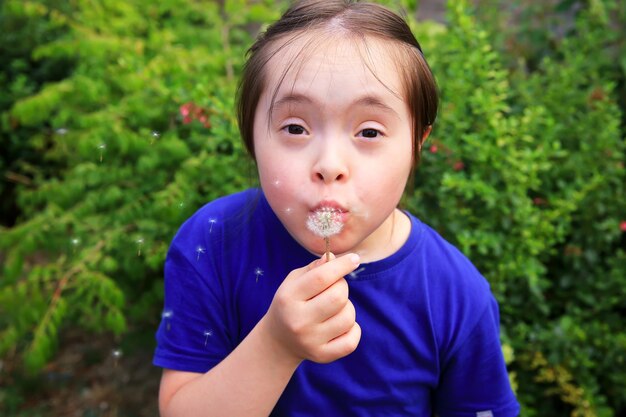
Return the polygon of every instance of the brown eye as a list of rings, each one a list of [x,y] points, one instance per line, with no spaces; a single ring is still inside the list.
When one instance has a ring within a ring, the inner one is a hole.
[[[286,127],[289,134],[297,135],[301,135],[305,133],[305,129],[301,126],[299,125],[291,124]]]
[[[378,137],[380,133],[378,130],[374,129],[363,129],[361,133],[362,136],[366,138],[376,138]]]

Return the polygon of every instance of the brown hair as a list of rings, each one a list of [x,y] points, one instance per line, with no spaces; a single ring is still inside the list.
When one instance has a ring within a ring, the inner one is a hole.
[[[289,42],[281,47],[275,48],[270,47],[273,41],[290,34],[295,37],[310,30],[336,27],[363,40],[368,36],[393,42],[398,46],[394,54],[404,88],[404,96],[413,119],[414,151],[413,165],[419,164],[422,136],[434,122],[436,117],[438,104],[438,94],[435,79],[424,57],[420,46],[404,19],[380,5],[349,0],[301,0],[292,5],[283,16],[259,36],[248,52],[249,57],[244,69],[238,92],[238,122],[243,141],[250,155],[255,159],[253,131],[255,111],[266,84],[267,75],[265,69],[269,60]]]

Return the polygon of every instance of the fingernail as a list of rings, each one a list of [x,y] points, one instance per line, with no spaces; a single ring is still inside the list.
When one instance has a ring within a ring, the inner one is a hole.
[[[354,253],[352,254],[350,254],[349,257],[352,262],[357,265],[360,263],[360,256],[358,254]]]

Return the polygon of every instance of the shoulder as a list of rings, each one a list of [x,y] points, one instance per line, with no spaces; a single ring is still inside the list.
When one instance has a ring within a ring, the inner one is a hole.
[[[421,228],[422,237],[421,248],[428,294],[429,307],[435,332],[440,350],[445,357],[452,354],[470,334],[487,309],[495,305],[495,300],[491,292],[489,283],[467,257],[457,248],[446,240],[437,232],[429,226],[416,220]]]
[[[239,216],[252,212],[261,195],[260,189],[248,189],[243,191],[218,198],[206,204],[199,209],[189,218],[182,225],[179,232],[198,225],[199,224],[206,224],[215,226],[218,223],[233,221]]]
[[[250,217],[256,208],[256,205],[261,195],[260,189],[248,189],[243,191],[222,197],[214,200],[206,204],[199,209],[182,224],[174,237],[173,243],[190,238],[199,237],[199,235],[214,234],[224,228],[224,225],[229,225],[233,223],[240,223],[243,218]]]
[[[261,194],[259,189],[248,189],[243,191],[215,199],[201,207],[182,224],[175,234],[169,246],[168,255],[168,260],[180,257],[194,259],[193,265],[197,264],[204,254],[210,253],[214,254],[225,240],[225,232],[237,236],[238,234],[233,232],[241,228],[246,222],[245,220],[253,217]]]

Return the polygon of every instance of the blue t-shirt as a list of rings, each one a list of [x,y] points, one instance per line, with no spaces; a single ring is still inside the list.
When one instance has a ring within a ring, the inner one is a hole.
[[[430,417],[434,411],[439,417],[512,417],[518,415],[519,407],[511,390],[500,346],[498,306],[485,279],[462,254],[428,226],[409,214],[412,226],[408,240],[396,253],[382,260],[364,264],[346,277],[362,334],[358,348],[351,354],[328,365],[305,361],[299,366],[275,407],[272,416],[409,416]],[[206,205],[183,224],[171,244],[165,265],[165,302],[153,363],[161,368],[204,373],[224,359],[247,335],[267,311],[281,282],[292,270],[308,264],[316,258],[293,239],[272,211],[261,191],[253,189],[219,199]]]

